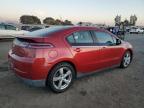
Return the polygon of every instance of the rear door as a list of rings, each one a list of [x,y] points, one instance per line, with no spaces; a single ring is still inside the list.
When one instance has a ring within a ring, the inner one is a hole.
[[[74,60],[76,61],[78,70],[79,72],[86,73],[91,72],[98,69],[99,67],[99,57],[100,55],[99,50],[99,46],[95,46],[94,39],[94,38],[91,33],[90,31],[79,31],[81,32],[76,32],[72,34],[72,35],[67,38],[68,42],[71,44],[71,49],[74,56]]]
[[[106,68],[111,66],[116,65],[120,63],[121,55],[121,53],[123,49],[121,46],[122,45],[116,45],[116,38],[108,33],[106,32],[102,32],[94,31],[94,36],[96,37],[97,45],[99,45],[100,49],[101,47],[100,54],[100,60],[101,68]]]

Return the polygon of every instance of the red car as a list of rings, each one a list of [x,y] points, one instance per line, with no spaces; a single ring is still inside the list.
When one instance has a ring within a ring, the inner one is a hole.
[[[12,48],[9,52],[9,60],[11,69],[15,72],[15,74],[25,82],[31,85],[38,86],[48,86],[55,92],[59,93],[64,91],[70,87],[75,78],[109,68],[117,66],[124,68],[128,67],[132,60],[133,53],[132,49],[132,45],[119,39],[119,38],[109,32],[105,30],[92,27],[88,27],[66,26],[62,26],[60,27],[52,27],[28,33],[27,35],[22,37],[18,37],[14,40]]]

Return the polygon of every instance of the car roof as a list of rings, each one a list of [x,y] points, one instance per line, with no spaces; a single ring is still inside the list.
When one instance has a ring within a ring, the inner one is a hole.
[[[43,37],[47,36],[51,34],[60,33],[60,32],[63,33],[61,32],[65,33],[72,32],[80,30],[96,30],[101,31],[103,30],[95,27],[81,26],[53,26],[51,27],[42,29],[32,32],[27,33],[26,35],[29,36],[35,36],[35,37],[39,36]]]
[[[68,32],[71,31],[71,32],[83,31],[84,30],[85,31],[86,30],[106,31],[107,30],[101,29],[101,28],[97,28],[97,27],[89,27],[89,26],[69,26],[69,28],[65,29],[65,31],[68,31]],[[64,31],[64,30],[63,31]]]
[[[85,26],[64,26],[64,28],[71,29],[100,29],[96,27]]]

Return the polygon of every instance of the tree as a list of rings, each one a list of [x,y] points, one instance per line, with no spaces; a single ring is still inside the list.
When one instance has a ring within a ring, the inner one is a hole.
[[[55,25],[63,25],[63,21],[62,21],[58,19],[55,20]]]
[[[121,22],[119,28],[120,26],[120,30],[123,31],[125,30],[125,27],[124,22]]]
[[[130,24],[128,20],[126,18],[123,23],[125,27],[126,26],[129,26]]]
[[[36,16],[24,15],[20,17],[20,22],[23,24],[41,24],[41,23],[40,19]]]
[[[127,26],[135,26],[137,20],[137,16],[135,15],[131,15],[130,17],[130,21],[126,19],[123,21],[121,21],[121,16],[119,16],[117,15],[114,20],[115,20],[115,26],[122,26],[120,25]]]
[[[43,22],[44,24],[53,25],[73,25],[71,21],[67,20],[64,21],[64,22],[58,19],[55,20],[55,19],[51,17],[48,17],[44,19]]]
[[[67,20],[66,19],[63,23],[63,25],[73,25],[71,21]]]
[[[131,15],[130,18],[130,24],[131,26],[135,26],[137,20],[137,16],[135,15]]]
[[[84,22],[78,22],[78,24],[80,27],[83,23]]]
[[[117,15],[114,20],[115,20],[115,26],[120,26],[121,22],[121,16],[119,16]]]
[[[52,17],[48,17],[44,19],[43,22],[45,24],[51,25],[55,25],[55,19],[52,18]]]

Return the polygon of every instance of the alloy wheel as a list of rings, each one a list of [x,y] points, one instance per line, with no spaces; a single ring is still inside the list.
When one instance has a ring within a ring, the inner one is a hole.
[[[63,67],[59,68],[56,72],[53,77],[53,84],[56,89],[61,90],[66,89],[68,87],[72,80],[72,73],[71,69],[70,69],[67,67]]]
[[[124,57],[123,59],[123,63],[124,67],[126,67],[130,64],[131,60],[131,54],[128,52],[127,52]]]

